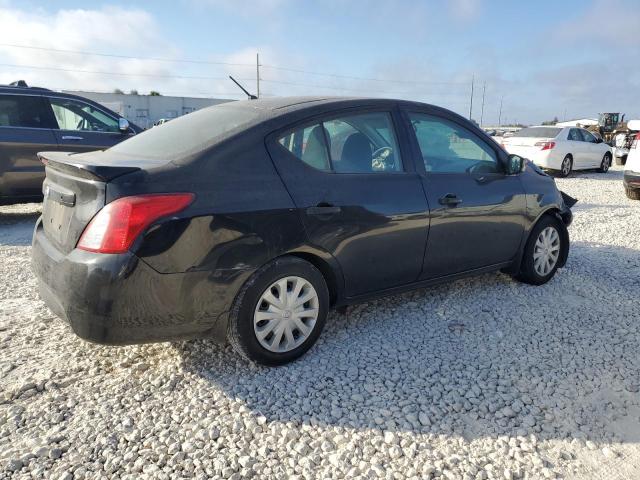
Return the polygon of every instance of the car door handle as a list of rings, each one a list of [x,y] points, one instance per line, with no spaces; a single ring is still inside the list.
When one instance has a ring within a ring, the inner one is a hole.
[[[447,194],[439,199],[439,203],[443,205],[449,205],[454,206],[459,204],[463,201],[455,195],[450,193],[451,194]]]
[[[77,141],[82,140],[85,138],[78,136],[64,135],[60,138],[62,138],[62,140],[68,140]]]
[[[319,204],[319,205],[307,208],[305,212],[309,215],[328,215],[335,214],[341,212],[341,207],[327,204]]]

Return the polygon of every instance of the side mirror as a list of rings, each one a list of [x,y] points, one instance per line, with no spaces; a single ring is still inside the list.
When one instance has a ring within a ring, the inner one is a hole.
[[[596,137],[596,139],[595,143],[599,144],[602,143],[603,143],[603,139],[599,137]]]
[[[130,129],[130,125],[127,119],[123,118],[119,118],[118,122],[119,130],[123,133],[128,133]]]
[[[508,157],[507,174],[513,175],[521,173],[525,169],[526,163],[526,159],[514,154],[510,154]]]

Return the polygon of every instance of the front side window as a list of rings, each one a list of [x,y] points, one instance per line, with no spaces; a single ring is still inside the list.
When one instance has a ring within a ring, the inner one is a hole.
[[[423,159],[426,171],[437,173],[500,173],[501,169],[495,151],[471,131],[455,123],[442,118],[420,113],[411,113],[409,115]]]
[[[86,103],[70,99],[60,98],[50,98],[50,102],[60,130],[66,130],[89,131],[104,132],[119,132],[118,120],[108,115],[94,107]]]
[[[280,138],[278,142],[303,162],[319,170],[341,173],[378,173],[402,171],[402,162],[391,118],[388,113],[366,113],[335,118],[296,130]]]
[[[0,95],[0,126],[7,127],[48,128],[53,128],[50,118],[50,111],[47,110],[47,106],[42,97],[37,96],[17,95]]]

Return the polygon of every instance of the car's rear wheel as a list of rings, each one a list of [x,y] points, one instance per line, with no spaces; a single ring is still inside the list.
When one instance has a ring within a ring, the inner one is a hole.
[[[571,173],[572,169],[573,160],[571,156],[572,155],[567,155],[563,160],[560,167],[559,174],[560,177],[566,177]]]
[[[602,173],[606,173],[609,169],[611,165],[611,154],[607,152],[604,156],[602,160],[601,164],[598,170],[598,171]]]
[[[323,328],[329,308],[329,295],[326,283],[320,271],[307,261],[294,257],[281,257],[271,262],[257,271],[245,284],[238,294],[230,315],[228,329],[228,339],[236,351],[246,358],[261,364],[273,366],[287,363],[296,359],[302,355],[315,343]]]
[[[555,274],[559,266],[559,262],[567,247],[566,242],[566,237],[563,231],[564,225],[562,225],[558,219],[549,215],[544,215],[534,227],[531,233],[524,251],[520,272],[516,277],[519,281],[535,285],[540,285],[549,281]]]
[[[626,195],[629,199],[636,200],[640,200],[640,189],[636,189],[625,186],[625,191]]]

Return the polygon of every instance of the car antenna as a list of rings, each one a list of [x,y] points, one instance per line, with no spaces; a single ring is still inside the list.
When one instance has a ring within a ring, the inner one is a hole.
[[[257,96],[250,93],[237,81],[230,75],[229,74],[229,78],[247,95],[249,100],[255,100],[259,98]]]

